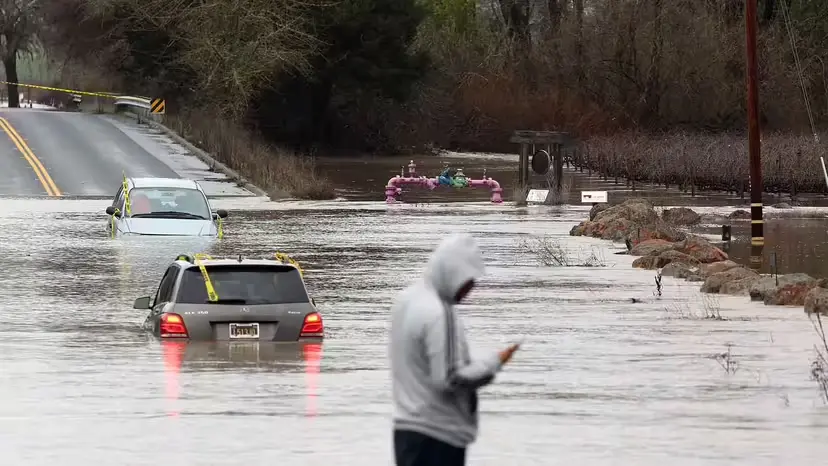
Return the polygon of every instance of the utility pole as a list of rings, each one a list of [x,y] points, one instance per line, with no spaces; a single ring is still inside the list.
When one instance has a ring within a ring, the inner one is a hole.
[[[747,81],[748,144],[749,150],[749,167],[751,191],[750,195],[751,205],[751,264],[755,269],[761,266],[764,243],[763,228],[763,206],[762,202],[763,186],[762,181],[758,91],[757,50],[757,0],[747,0],[745,13]]]

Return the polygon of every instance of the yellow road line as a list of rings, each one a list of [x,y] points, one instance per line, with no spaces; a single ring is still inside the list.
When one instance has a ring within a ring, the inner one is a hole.
[[[30,165],[49,196],[62,196],[61,192],[57,187],[45,168],[23,139],[5,118],[0,117],[0,127],[9,137]]]

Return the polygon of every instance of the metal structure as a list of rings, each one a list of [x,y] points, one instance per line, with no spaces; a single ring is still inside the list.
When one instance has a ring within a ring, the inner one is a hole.
[[[518,170],[518,184],[525,193],[530,184],[530,164],[536,174],[544,175],[549,171],[550,165],[553,172],[553,181],[552,188],[556,195],[561,195],[562,177],[564,158],[562,148],[569,139],[569,134],[565,132],[549,131],[518,130],[513,132],[510,142],[520,144],[520,156]]]
[[[139,122],[150,120],[158,122],[163,122],[164,113],[152,113],[152,106],[153,100],[145,97],[127,96],[118,96],[114,98],[114,104],[117,110],[127,110],[136,115]]]

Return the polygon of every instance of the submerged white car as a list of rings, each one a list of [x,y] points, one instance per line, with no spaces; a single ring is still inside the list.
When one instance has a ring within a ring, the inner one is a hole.
[[[116,194],[112,205],[106,208],[106,212],[110,217],[105,228],[111,237],[126,235],[191,236],[221,237],[221,221],[229,215],[222,208],[214,212],[201,186],[195,181],[187,179],[169,178],[126,178]]]

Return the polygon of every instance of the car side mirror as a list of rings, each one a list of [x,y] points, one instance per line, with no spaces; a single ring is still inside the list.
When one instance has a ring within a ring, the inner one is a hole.
[[[133,308],[136,309],[149,309],[151,308],[150,303],[150,297],[138,297],[134,302]]]
[[[109,215],[113,215],[117,217],[121,216],[120,210],[118,209],[114,206],[108,206],[106,209],[106,214]]]
[[[216,212],[217,217],[223,218],[227,218],[228,216],[228,212],[224,209],[217,209]]]

